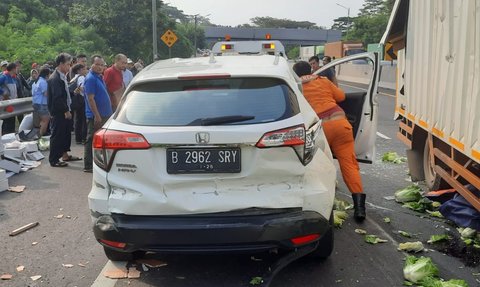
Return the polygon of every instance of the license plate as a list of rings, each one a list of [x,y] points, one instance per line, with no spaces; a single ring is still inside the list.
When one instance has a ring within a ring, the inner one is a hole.
[[[171,174],[192,173],[237,173],[241,171],[241,165],[240,148],[194,148],[190,149],[186,148],[177,149],[173,148],[169,148],[167,151],[167,173]]]

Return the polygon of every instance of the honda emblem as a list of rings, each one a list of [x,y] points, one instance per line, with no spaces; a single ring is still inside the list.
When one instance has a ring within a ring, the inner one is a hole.
[[[210,139],[210,137],[209,133],[205,132],[200,132],[196,133],[196,142],[200,144],[202,144],[209,143]]]

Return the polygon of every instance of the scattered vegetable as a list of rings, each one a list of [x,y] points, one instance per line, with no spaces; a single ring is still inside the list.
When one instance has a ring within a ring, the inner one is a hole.
[[[425,278],[422,282],[421,281],[422,287],[468,287],[468,285],[464,280],[456,279],[452,279],[448,281],[444,281],[441,279],[431,277],[427,277],[429,278]]]
[[[398,250],[402,251],[411,252],[419,252],[425,249],[422,242],[418,241],[415,242],[410,242],[400,243],[398,247]]]
[[[263,283],[263,278],[261,277],[253,277],[249,283],[251,284],[249,285],[259,285]]]
[[[391,221],[392,220],[388,217],[386,217],[384,218],[383,219],[385,223],[390,223]]]
[[[365,242],[369,243],[370,244],[376,244],[381,243],[388,242],[388,240],[378,238],[376,235],[365,235]]]
[[[434,211],[426,210],[428,214],[429,212],[430,216],[439,218],[443,218],[443,215],[438,211]]]
[[[412,236],[411,234],[405,231],[399,230],[398,233],[403,236],[409,238],[413,237]]]
[[[422,197],[421,192],[422,190],[416,185],[411,185],[407,187],[396,191],[395,194],[395,200],[398,202],[402,203],[411,202],[415,202],[419,201]]]
[[[340,200],[336,198],[334,200],[334,210],[343,211],[345,211],[353,208],[353,204],[351,204],[343,200]]]
[[[367,233],[368,232],[362,229],[355,229],[355,233],[363,235]]]
[[[341,228],[345,219],[346,219],[348,215],[347,214],[345,211],[342,211],[334,210],[334,226],[338,228]]]
[[[407,161],[407,158],[405,157],[401,157],[395,152],[386,152],[382,157],[382,161],[386,162],[390,162],[398,164],[398,163],[402,163]]]
[[[439,208],[441,205],[441,203],[436,201],[433,201],[432,203],[432,207],[435,208]]]
[[[446,234],[441,234],[437,235],[431,235],[429,240],[426,242],[431,244],[434,243],[444,241],[450,240],[450,237]]]
[[[468,227],[466,228],[457,228],[457,229],[459,232],[461,237],[464,238],[471,238],[475,237],[477,233],[476,230]]]
[[[405,279],[413,283],[419,283],[429,277],[433,277],[437,276],[439,271],[430,258],[421,256],[423,257],[418,258],[414,256],[407,256],[403,270],[404,276]]]

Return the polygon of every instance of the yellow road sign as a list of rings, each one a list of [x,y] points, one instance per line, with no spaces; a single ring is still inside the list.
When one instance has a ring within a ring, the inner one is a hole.
[[[389,61],[397,59],[397,57],[396,53],[393,48],[393,45],[390,43],[386,43],[385,46],[385,51],[384,56],[385,60]]]
[[[169,30],[168,30],[161,36],[161,40],[169,47],[172,47],[174,44],[178,39],[176,35],[173,31]]]

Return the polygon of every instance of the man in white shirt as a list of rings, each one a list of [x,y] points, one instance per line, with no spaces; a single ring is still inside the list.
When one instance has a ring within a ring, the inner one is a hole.
[[[122,71],[123,77],[124,86],[127,87],[133,78],[133,74],[128,68],[124,68],[126,69]],[[129,57],[127,60],[127,67],[134,63],[133,62]]]

